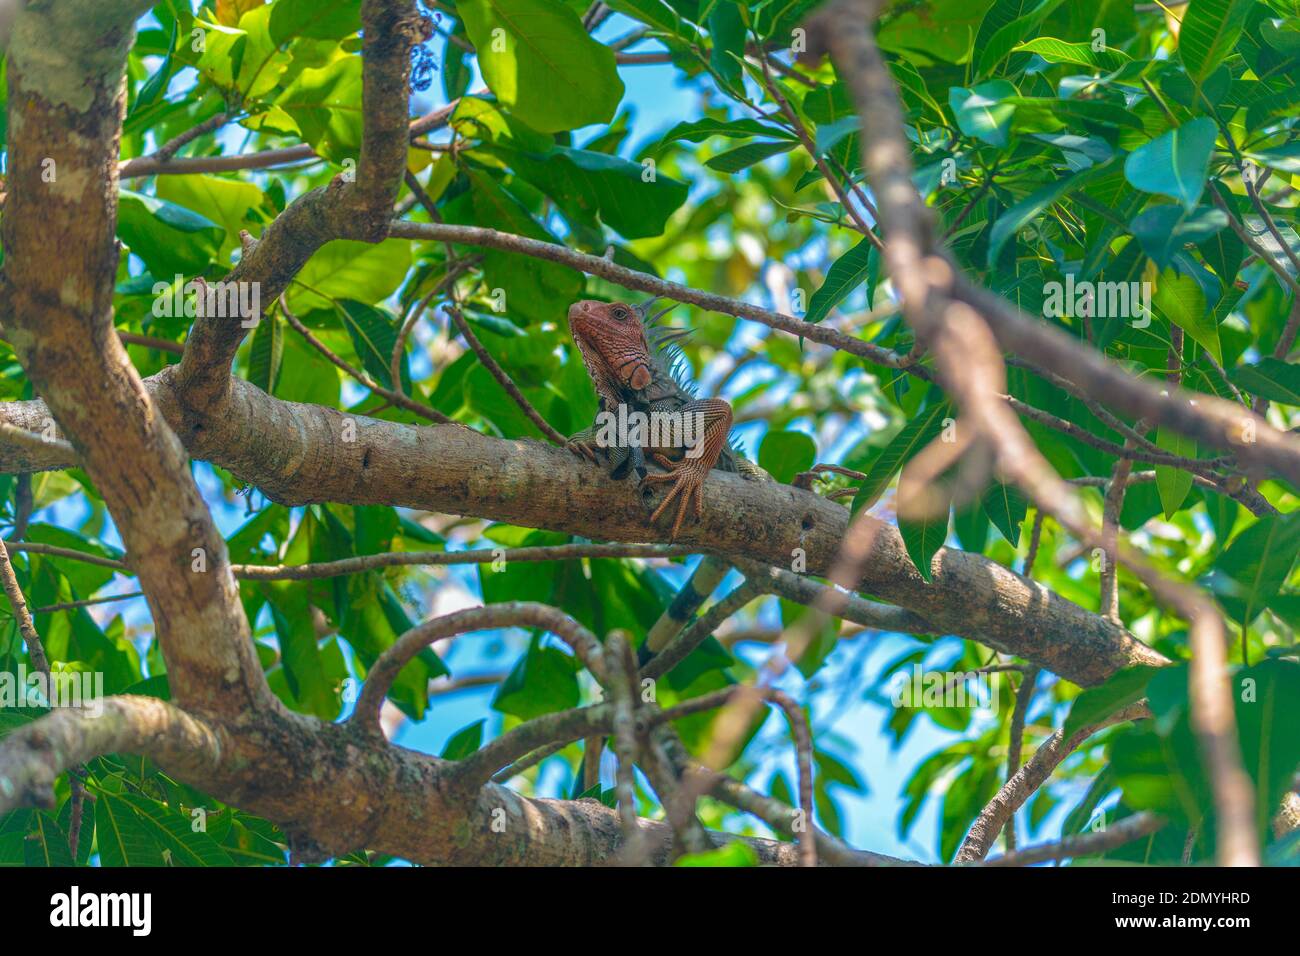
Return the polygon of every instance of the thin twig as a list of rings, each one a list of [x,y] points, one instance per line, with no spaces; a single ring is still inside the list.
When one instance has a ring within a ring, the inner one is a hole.
[[[161,163],[167,163],[183,146],[196,139],[223,126],[237,116],[238,112],[221,112],[179,134],[158,148],[149,158]]]
[[[878,250],[883,249],[883,243],[850,201],[843,187],[818,150],[802,120],[772,78],[770,68],[765,57],[761,61],[767,89],[786,118],[790,128],[796,135],[825,178],[854,224],[854,228],[868,239]]]
[[[544,436],[557,446],[564,447],[568,440],[545,420],[473,332],[458,306],[448,304],[443,310],[448,314],[466,342],[485,368]]]
[[[1026,848],[1018,852],[1009,852],[1003,856],[984,861],[982,866],[995,867],[1025,866],[1049,861],[1086,856],[1110,850],[1150,835],[1165,826],[1166,820],[1156,815],[1144,812],[1124,818],[1104,830],[1070,836],[1058,841]]]
[[[311,145],[305,143],[296,146],[262,151],[250,154],[204,157],[160,158],[156,156],[139,157],[125,161],[119,166],[119,178],[126,179],[156,175],[208,173],[271,168],[294,163],[323,161]],[[445,125],[459,103],[459,99],[434,110],[410,124],[410,137],[420,136]]]
[[[5,542],[0,538],[0,582],[10,602],[12,614],[29,653],[34,667],[48,679],[51,671],[45,648],[37,631],[24,596],[18,582]]]
[[[454,420],[433,408],[420,403],[400,392],[383,386],[336,354],[316,338],[289,309],[284,294],[279,299],[280,310],[286,321],[304,340],[334,365],[372,392],[383,397],[393,404],[428,420],[440,424],[455,424]]]
[[[1041,669],[1036,666],[1030,666],[1023,671],[1021,683],[1017,691],[1016,701],[1010,721],[1006,779],[1011,779],[1019,769],[1021,762],[1025,721]],[[1011,814],[1008,818],[1004,827],[1004,834],[1008,851],[1014,851],[1016,847],[1015,815]]]
[[[37,614],[54,613],[107,603],[113,603],[146,596],[143,591],[110,595],[79,600],[37,608],[33,613]]]

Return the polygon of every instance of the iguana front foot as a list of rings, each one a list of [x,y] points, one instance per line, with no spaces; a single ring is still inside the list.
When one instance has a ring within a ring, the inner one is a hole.
[[[694,446],[679,461],[672,461],[657,451],[651,457],[668,470],[667,474],[646,476],[642,483],[673,482],[672,488],[651,516],[650,523],[654,523],[674,499],[678,498],[678,508],[670,539],[675,541],[692,498],[697,521],[703,517],[702,488],[708,473],[716,464],[725,445],[732,418],[730,405],[725,400],[713,398],[692,401],[683,405],[679,411],[683,415],[698,415],[703,426]]]
[[[575,436],[567,440],[565,447],[567,450],[581,458],[585,458],[594,464],[600,465],[595,451],[591,445],[586,441]]]
[[[697,521],[703,517],[703,507],[702,494],[704,481],[711,466],[700,459],[683,459],[673,463],[656,454],[655,460],[669,469],[667,473],[648,475],[642,480],[642,484],[672,482],[672,487],[650,517],[650,523],[654,524],[674,500],[678,499],[678,506],[669,541],[675,541],[691,501],[694,500],[694,510]]]

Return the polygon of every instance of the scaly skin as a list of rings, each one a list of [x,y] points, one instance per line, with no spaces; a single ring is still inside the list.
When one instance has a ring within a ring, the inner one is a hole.
[[[767,479],[766,473],[742,457],[726,440],[733,419],[730,405],[722,399],[695,399],[671,376],[664,356],[651,347],[644,322],[649,305],[637,308],[625,303],[584,300],[572,304],[568,313],[571,330],[604,411],[616,412],[620,404],[645,414],[669,412],[684,415],[698,414],[703,423],[702,450],[697,456],[688,455],[686,447],[600,448],[595,443],[595,426],[570,437],[569,449],[598,464],[602,455],[617,478],[633,467],[646,484],[669,484],[668,492],[649,519],[652,524],[659,519],[675,499],[678,505],[669,540],[675,540],[691,505],[698,520],[703,514],[703,485],[709,471],[715,468],[755,480]],[[646,457],[667,470],[664,474],[646,474],[644,463]]]

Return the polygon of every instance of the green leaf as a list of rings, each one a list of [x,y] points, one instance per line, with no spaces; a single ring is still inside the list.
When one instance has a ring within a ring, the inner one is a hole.
[[[867,295],[869,304],[873,290],[871,278],[879,272],[879,254],[865,237],[831,265],[822,284],[810,298],[805,320],[812,323],[820,322],[840,303],[864,282],[868,283]]]
[[[233,91],[237,97],[248,99],[264,97],[275,89],[288,68],[291,59],[270,32],[270,19],[278,5],[257,7],[242,15],[237,28],[214,23],[204,23],[204,47],[196,65],[200,72],[219,88]],[[182,40],[182,51],[190,44],[189,37]]]
[[[867,478],[863,480],[854,499],[852,509],[854,513],[874,503],[905,463],[940,434],[944,426],[944,420],[950,416],[951,410],[949,402],[936,402],[911,418],[901,431],[879,451],[865,470]]]
[[[708,16],[708,27],[712,48],[710,54],[710,65],[714,72],[734,89],[743,90],[743,71],[739,61],[744,55],[746,36],[745,24],[735,3],[730,0],[715,0]]]
[[[359,156],[363,129],[362,108],[363,65],[360,57],[349,56],[337,59],[320,68],[304,69],[276,101],[276,105],[289,114],[297,124],[304,140],[322,156],[337,164]]]
[[[385,300],[399,288],[411,265],[411,242],[403,240],[390,239],[378,244],[347,240],[338,240],[328,243],[316,252],[297,276],[287,296],[290,309],[300,316],[316,309],[334,311],[334,300],[347,298],[366,303],[376,303]]]
[[[941,514],[917,519],[899,519],[898,526],[910,558],[926,582],[931,579],[931,562],[933,557],[944,544],[947,537],[950,513],[949,509],[944,509]]]
[[[71,855],[68,835],[51,814],[37,810],[32,815],[32,824],[24,842],[24,862],[26,866],[49,867],[70,867],[75,865]]]
[[[982,19],[973,47],[973,54],[979,57],[976,75],[982,77],[989,75],[1023,38],[1036,32],[1039,25],[1063,0],[995,0]]]
[[[391,360],[398,333],[395,321],[384,310],[350,299],[339,299],[335,305],[335,310],[351,337],[355,351],[362,360],[365,370],[384,387],[391,389],[395,387],[392,381]],[[407,394],[412,393],[407,357],[403,354],[400,372],[402,377],[401,388]]]
[[[487,289],[492,290],[499,288],[505,292],[505,314],[524,324],[539,323],[547,320],[562,321],[567,306],[579,297],[583,287],[583,278],[567,267],[515,253],[487,249],[483,254],[483,268]],[[475,223],[549,242],[557,241],[514,197],[483,171],[469,170],[467,175],[472,187],[470,196]]]
[[[1287,514],[1262,517],[1235,537],[1215,562],[1210,583],[1221,604],[1235,620],[1247,625],[1281,589],[1300,550],[1300,510]]]
[[[712,157],[705,162],[706,166],[719,172],[728,173],[736,173],[778,154],[791,151],[797,144],[793,142],[778,141],[776,142],[756,142],[745,144]]]
[[[331,721],[338,716],[340,702],[326,674],[305,588],[295,582],[263,582],[262,588],[270,606],[272,620],[279,643],[284,674],[297,705],[304,711]]]
[[[1155,467],[1157,489],[1166,520],[1172,518],[1181,508],[1193,485],[1193,475],[1186,470],[1158,463]],[[1156,442],[1157,446],[1173,455],[1195,459],[1198,444],[1195,439],[1183,435],[1165,425],[1158,427]]]
[[[450,737],[441,754],[441,759],[454,761],[466,759],[480,748],[482,744],[483,730],[486,720],[481,718],[460,729]]]
[[[1008,81],[999,79],[978,84],[972,88],[953,87],[949,92],[949,104],[955,115],[958,126],[963,133],[998,147],[1007,146],[1012,118],[1016,110],[1016,105],[1004,101],[1017,95],[1016,87]]]
[[[607,5],[612,9],[666,33],[692,41],[698,38],[698,31],[675,10],[673,6],[663,0],[611,0]]]
[[[171,866],[232,866],[233,861],[208,833],[195,830],[191,819],[163,803],[136,794],[125,794],[118,798],[135,812],[139,824],[161,848],[170,854],[169,861]]]
[[[1184,12],[1178,35],[1178,53],[1188,72],[1199,85],[1229,55],[1238,40],[1247,15],[1254,4],[1249,0],[1192,0]]]
[[[1019,233],[1022,229],[1070,192],[1082,187],[1098,176],[1101,171],[1110,169],[1109,165],[1104,164],[1086,169],[1072,175],[1058,178],[1048,185],[1034,192],[1002,213],[992,227],[989,236],[987,263],[993,268],[1005,244]]]
[[[1238,387],[1262,398],[1289,405],[1300,405],[1300,365],[1288,363],[1272,357],[1265,357],[1255,364],[1233,368],[1229,373],[1229,377]]]
[[[573,659],[558,649],[542,646],[534,640],[526,656],[520,659],[500,687],[492,703],[493,709],[526,720],[559,710],[576,707],[580,699]]]
[[[1293,731],[1300,723],[1300,664],[1284,660],[1269,660],[1234,674],[1235,707],[1243,764],[1256,785],[1256,819],[1260,834],[1266,838],[1270,831],[1269,824],[1284,794],[1291,789],[1295,768],[1300,765],[1300,735]]]
[[[1176,256],[1189,243],[1207,243],[1223,231],[1228,224],[1228,219],[1224,211],[1200,205],[1189,213],[1179,204],[1161,204],[1150,207],[1133,219],[1129,226],[1129,230],[1159,269],[1167,268]]]
[[[357,32],[361,27],[361,0],[277,0],[272,5],[270,20],[270,32],[277,44],[283,44],[297,37],[308,37],[316,39],[339,39]]]
[[[964,0],[930,0],[930,2],[891,9],[890,16],[884,19],[879,30],[878,41],[883,50],[905,54],[908,58],[928,64],[934,56],[948,63],[961,63],[969,56],[976,26],[984,16],[985,0],[975,3]],[[789,43],[788,34],[783,41]],[[916,51],[924,54],[918,58]]]
[[[280,374],[275,382],[275,396],[288,401],[337,407],[340,399],[340,388],[339,370],[300,337],[295,335],[284,338]]]
[[[729,841],[719,848],[713,850],[684,854],[678,857],[672,864],[678,867],[752,867],[760,865],[755,852],[749,845],[738,839]]]
[[[1129,155],[1125,163],[1125,176],[1134,187],[1143,191],[1169,196],[1179,201],[1188,212],[1197,206],[1204,190],[1209,163],[1217,134],[1217,128],[1212,120],[1201,116],[1152,140]]]
[[[1300,175],[1300,141],[1294,141],[1275,148],[1259,150],[1246,153],[1246,157],[1261,165],[1292,175]]]
[[[656,171],[654,177],[647,181],[642,165],[605,153],[554,145],[544,153],[496,147],[489,151],[508,159],[520,176],[543,191],[574,217],[594,220],[595,215],[628,239],[660,236],[671,215],[685,203],[690,189],[685,183]]]
[[[1130,57],[1122,51],[1107,47],[1100,51],[1094,50],[1089,42],[1077,42],[1073,43],[1050,37],[1042,37],[1021,44],[1014,48],[1013,52],[1035,53],[1051,63],[1076,65],[1100,71],[1115,71],[1130,61]]]
[[[256,185],[208,175],[169,175],[158,177],[156,189],[158,197],[193,211],[211,220],[225,230],[225,239],[220,251],[221,257],[227,257],[231,251],[239,247],[239,232],[262,221],[255,213],[264,204],[265,196]]]
[[[101,865],[108,867],[133,866],[160,866],[165,862],[161,849],[153,837],[151,831],[128,800],[120,795],[96,789],[96,841],[99,851]]]
[[[472,71],[466,61],[468,55],[462,47],[456,43],[456,39],[465,40],[464,24],[457,19],[449,31],[443,49],[441,76],[444,94],[449,102],[462,96],[468,91],[472,76]]]
[[[762,438],[758,456],[758,464],[781,483],[789,484],[798,473],[808,470],[814,464],[816,449],[813,439],[801,432],[791,431],[769,431]]]
[[[624,91],[611,48],[590,38],[575,10],[556,0],[459,0],[456,8],[477,51],[478,63],[486,83],[504,106],[535,129],[550,133],[608,121],[613,117]]]
[[[1103,125],[1117,128],[1126,127],[1139,131],[1146,130],[1142,120],[1131,111],[1112,103],[1094,100],[1015,96],[1007,99],[1004,105],[1014,108],[1013,131],[1029,133],[1048,133],[1082,126]]]
[[[1217,830],[1211,789],[1189,721],[1187,666],[1160,669],[1147,688],[1156,720],[1140,722],[1112,740],[1110,755],[1116,783],[1123,790],[1123,802],[1127,807],[1157,811],[1179,822],[1199,824],[1208,844],[1205,855],[1213,856],[1213,840]],[[1300,762],[1300,736],[1288,731],[1300,720],[1300,666],[1291,661],[1269,660],[1250,668],[1238,669],[1231,675],[1235,721],[1243,766],[1254,782],[1256,802],[1254,810],[1260,839],[1269,838],[1269,823]],[[1167,858],[1150,861],[1178,863],[1182,840],[1166,849]]]
[[[652,151],[659,152],[673,142],[684,140],[694,143],[699,143],[713,136],[740,139],[756,136],[767,136],[788,139],[797,143],[797,137],[782,128],[763,123],[753,119],[724,120],[709,118],[698,120],[678,123],[659,141]]]
[[[953,526],[959,543],[964,550],[976,552],[983,552],[987,542],[990,523],[988,516],[980,502],[975,502],[954,513]]]
[[[219,226],[198,213],[156,197],[120,190],[118,234],[131,251],[142,259],[151,274],[161,281],[171,281],[175,275],[191,276],[202,272],[216,258],[226,232]]]
[[[263,317],[254,330],[249,353],[249,381],[268,394],[274,394],[275,386],[279,378],[284,349],[284,330],[277,314]]]
[[[828,154],[841,142],[847,137],[859,132],[860,126],[860,119],[854,115],[850,115],[817,127],[815,146],[817,154]]]
[[[174,20],[171,29],[167,52],[162,64],[158,68],[141,87],[130,109],[132,115],[157,101],[166,88],[173,74],[173,65],[178,25]]]
[[[1218,328],[1213,315],[1206,307],[1205,295],[1198,282],[1192,277],[1168,269],[1160,274],[1152,303],[1157,312],[1182,329],[1195,341],[1208,351],[1219,364],[1223,361]]]
[[[996,482],[990,486],[981,499],[981,505],[989,520],[994,524],[1005,539],[1015,548],[1019,545],[1021,525],[1027,515],[1028,502],[1018,489],[1002,482]]]
[[[1062,730],[1063,735],[1067,739],[1084,727],[1101,721],[1112,714],[1141,699],[1146,695],[1148,683],[1159,669],[1148,666],[1133,666],[1121,669],[1100,685],[1086,689],[1072,702]]]

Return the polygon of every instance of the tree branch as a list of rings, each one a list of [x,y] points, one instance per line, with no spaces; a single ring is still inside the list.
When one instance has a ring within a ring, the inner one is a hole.
[[[412,426],[354,416],[355,442],[340,442],[344,416],[335,410],[280,401],[242,380],[232,380],[229,400],[199,414],[181,407],[173,366],[147,380],[159,408],[186,441],[192,456],[216,463],[284,505],[329,501],[353,504],[384,504],[501,520],[608,541],[646,541],[665,534],[647,523],[652,506],[631,482],[618,481],[563,450],[535,442],[497,440],[457,426]],[[959,634],[1037,663],[1080,684],[1096,683],[1120,668],[1138,663],[1160,666],[1166,660],[1112,624],[979,555],[948,549],[938,551],[928,583],[913,567],[897,529],[862,512],[858,516],[870,530],[871,550],[857,581],[859,590],[912,611],[931,625],[925,632]],[[683,547],[785,567],[795,548],[803,548],[809,575],[827,574],[848,526],[848,510],[815,494],[776,483],[752,482],[714,471],[704,485],[709,506],[702,521],[685,525],[678,536]],[[11,471],[69,466],[54,453],[0,445],[0,469]],[[6,418],[21,427],[44,418],[43,402],[17,402],[2,406]]]
[[[112,326],[112,306],[119,255],[116,239],[117,185],[115,174],[124,101],[122,85],[128,50],[134,36],[134,13],[149,5],[77,2],[27,5],[20,11],[8,52],[9,114],[9,191],[3,223],[5,253],[3,296],[9,337],[28,375],[105,500],[128,549],[139,555],[136,569],[149,600],[175,699],[226,712],[279,705],[266,685],[227,561],[226,547],[189,472],[187,457],[133,368]],[[54,177],[49,176],[48,158],[57,157]]]
[[[984,866],[993,867],[1026,866],[1049,861],[1086,856],[1110,850],[1150,835],[1165,826],[1166,821],[1157,815],[1146,813],[1139,813],[1123,819],[1101,831],[1070,836],[1056,842],[1029,847],[983,862]]]
[[[403,667],[422,650],[438,640],[468,631],[511,626],[530,626],[544,629],[563,639],[592,674],[603,684],[609,679],[601,645],[592,633],[564,613],[550,606],[529,602],[505,602],[459,611],[430,620],[408,631],[381,654],[370,669],[350,721],[366,733],[381,734],[379,721],[380,707],[389,689]]]
[[[1079,729],[1066,740],[1060,729],[1044,742],[1033,755],[1003,786],[976,818],[955,857],[955,862],[966,863],[984,859],[1005,822],[1045,783],[1057,766],[1086,740],[1098,731],[1117,724],[1151,717],[1146,701],[1140,701],[1124,708],[1102,720]]]
[[[222,747],[218,734],[207,724],[164,701],[151,697],[117,696],[98,701],[98,708],[58,709],[19,728],[0,741],[0,815],[23,805],[54,807],[53,781],[65,770],[107,753],[128,753],[149,757],[169,772],[198,777],[213,770],[221,759]]]
[[[1059,478],[999,396],[1005,393],[1005,366],[995,338],[1015,329],[1015,349],[1051,369],[1065,370],[1091,394],[1144,396],[1143,410],[1125,409],[1213,443],[1226,442],[1228,422],[1240,429],[1245,411],[1235,404],[1199,395],[1187,414],[1172,414],[1165,395],[1109,365],[1107,360],[1047,324],[1023,317],[998,297],[972,287],[936,249],[929,212],[912,183],[912,168],[897,91],[869,30],[877,12],[876,0],[838,0],[816,15],[817,37],[832,49],[862,118],[863,165],[880,203],[881,220],[888,237],[885,257],[902,297],[905,317],[933,352],[945,388],[956,397],[978,440],[994,451],[997,468],[1083,542],[1102,547],[1105,537],[1094,527],[1070,486]],[[1259,857],[1253,818],[1254,788],[1242,766],[1227,676],[1224,625],[1215,605],[1195,588],[1165,577],[1129,548],[1121,557],[1157,597],[1189,621],[1193,654],[1190,679],[1192,721],[1208,764],[1222,828],[1221,861],[1226,864],[1256,864]],[[1300,465],[1300,440],[1274,431],[1268,439],[1237,449],[1258,467],[1273,467],[1296,481]]]
[[[309,258],[324,244],[335,239],[351,239],[374,243],[386,239],[390,215],[406,170],[406,149],[411,127],[408,121],[410,47],[426,38],[430,23],[416,12],[414,0],[365,0],[361,9],[365,35],[363,50],[363,136],[362,153],[355,182],[338,175],[331,183],[300,196],[266,228],[259,241],[251,244],[224,282],[259,284],[261,301],[276,301]],[[180,365],[187,405],[196,409],[218,405],[228,388],[230,366],[245,332],[242,322],[201,316],[191,330]],[[454,110],[455,102],[427,117],[429,128],[444,125]]]

